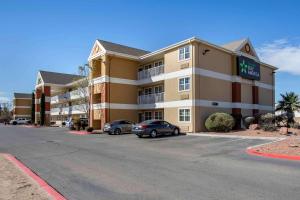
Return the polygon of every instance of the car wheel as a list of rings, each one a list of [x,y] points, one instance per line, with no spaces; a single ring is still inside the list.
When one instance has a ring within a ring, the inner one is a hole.
[[[114,130],[114,134],[119,135],[121,134],[121,130],[118,128]]]
[[[153,139],[154,138],[157,136],[157,131],[156,130],[152,130],[150,133],[150,135]]]
[[[142,138],[142,135],[136,135],[140,138]]]
[[[173,132],[173,135],[177,136],[178,134],[179,136],[179,129],[175,128]]]
[[[17,122],[14,122],[11,124],[16,125],[17,125]]]

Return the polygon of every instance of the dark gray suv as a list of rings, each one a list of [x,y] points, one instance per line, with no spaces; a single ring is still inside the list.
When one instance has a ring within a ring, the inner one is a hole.
[[[119,135],[123,133],[131,133],[133,123],[127,120],[116,120],[109,123],[106,123],[103,130],[109,134],[112,134]]]
[[[168,122],[161,120],[148,120],[136,125],[133,125],[132,128],[132,133],[136,134],[138,137],[149,136],[153,138],[154,138],[159,135],[166,135],[168,134],[179,135],[180,131],[179,127],[176,126],[171,124]]]

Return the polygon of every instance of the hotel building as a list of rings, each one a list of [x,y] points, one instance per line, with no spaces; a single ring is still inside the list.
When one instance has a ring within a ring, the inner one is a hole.
[[[76,75],[45,71],[39,71],[37,77],[35,89],[35,122],[39,123],[40,119],[41,99],[43,93],[45,96],[45,125],[55,124],[60,126],[62,122],[71,119],[76,119],[82,117],[87,117],[88,109],[87,103],[89,98],[88,91],[88,80],[86,79],[87,83],[87,87],[83,87],[85,79],[84,77]]]
[[[13,119],[24,118],[29,120],[31,119],[32,105],[32,94],[28,93],[14,93],[13,100]]]
[[[101,40],[96,40],[88,58],[89,64],[92,68],[90,75],[90,125],[97,129],[102,129],[104,123],[118,119],[125,119],[137,122],[150,119],[163,119],[177,125],[185,132],[196,132],[205,130],[204,123],[207,117],[214,112],[224,112],[238,116],[251,116],[259,113],[274,112],[274,75],[276,68],[261,61],[249,39],[244,39],[219,46],[194,37],[151,52]]]

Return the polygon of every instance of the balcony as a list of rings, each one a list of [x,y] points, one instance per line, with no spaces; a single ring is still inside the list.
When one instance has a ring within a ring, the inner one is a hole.
[[[164,93],[154,93],[156,94],[143,95],[139,96],[138,99],[138,104],[151,104],[159,102],[163,102],[164,100]]]
[[[51,112],[50,110],[51,115],[65,115],[78,114],[82,114],[86,113],[88,109],[88,105],[82,104],[80,105],[74,105],[70,107],[65,107],[51,108]]]
[[[154,67],[149,69],[143,70],[138,72],[138,80],[150,78],[154,76],[156,76],[164,73],[164,65],[162,65],[160,66]]]
[[[69,101],[67,100],[72,100],[82,98],[85,96],[88,96],[88,88],[85,88],[85,90],[82,89],[82,91],[80,90],[76,90],[69,92],[61,94],[51,97],[51,104],[59,103]]]

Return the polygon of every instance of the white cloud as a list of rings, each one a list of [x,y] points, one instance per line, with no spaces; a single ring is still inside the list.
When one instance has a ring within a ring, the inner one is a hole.
[[[274,41],[270,43],[263,44],[260,48],[257,49],[258,54],[262,61],[275,66],[279,68],[279,71],[289,72],[290,73],[300,75],[300,44],[287,39],[280,39]]]

